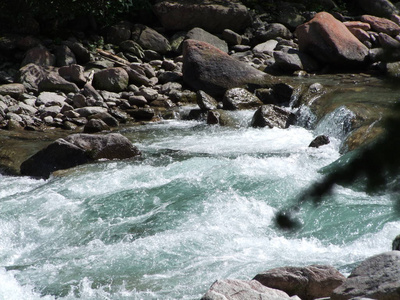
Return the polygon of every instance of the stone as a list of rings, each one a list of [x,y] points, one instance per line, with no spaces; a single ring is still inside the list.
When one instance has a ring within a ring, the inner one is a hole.
[[[209,44],[214,46],[222,51],[227,53],[229,49],[227,43],[216,36],[208,32],[203,29],[196,27],[189,31],[186,35],[186,39],[190,39],[208,43]]]
[[[384,33],[379,33],[378,40],[383,49],[392,50],[396,49],[400,49],[400,41],[399,41]]]
[[[107,108],[101,107],[91,106],[87,106],[89,107],[86,107],[74,109],[74,112],[78,113],[80,117],[88,117],[99,113],[103,113],[107,112]]]
[[[66,93],[71,93],[69,92],[75,93],[79,92],[79,90],[78,86],[74,83],[68,81],[63,78],[56,72],[50,72],[50,73],[46,75],[44,79],[40,82],[38,86],[38,90],[39,92],[44,91],[58,91]]]
[[[90,119],[84,127],[83,132],[86,133],[97,133],[102,131],[106,131],[110,130],[110,128],[103,120],[93,118],[95,119]]]
[[[94,74],[93,83],[93,87],[100,90],[104,90],[114,92],[121,92],[127,89],[129,81],[129,76],[127,72],[123,68],[119,67],[114,67],[116,68],[111,68],[99,71]]]
[[[284,291],[289,295],[297,295],[303,300],[311,300],[324,297],[329,297],[334,289],[341,285],[346,279],[340,272],[331,266],[315,265],[304,267],[286,267],[276,268],[256,275],[254,279],[266,286]]]
[[[136,85],[140,86],[144,85],[145,86],[152,86],[152,82],[150,78],[147,77],[143,69],[141,69],[137,67],[133,68],[129,66],[124,68],[128,74],[129,78],[129,81]]]
[[[271,128],[276,127],[284,129],[289,127],[290,125],[294,124],[296,118],[295,115],[278,106],[271,104],[263,105],[254,113],[251,123],[251,127],[267,127]]]
[[[355,297],[364,297],[381,300],[395,300],[400,299],[400,283],[399,279],[400,275],[400,251],[390,251],[370,257],[359,264],[359,266],[354,269],[344,283],[335,289],[331,295],[331,300],[343,300]]]
[[[371,29],[371,25],[368,23],[363,22],[359,21],[345,21],[347,22],[343,22],[343,23],[349,30],[357,28],[357,29],[361,29],[365,31],[369,31]]]
[[[145,121],[149,121],[155,117],[155,113],[154,109],[150,108],[140,108],[138,109],[128,109],[126,112],[132,117],[136,120]]]
[[[274,23],[267,25],[266,29],[261,31],[256,34],[256,39],[261,42],[264,42],[273,39],[280,38],[287,39],[291,39],[292,37],[293,36],[291,32],[287,27],[282,24],[278,23]]]
[[[101,159],[127,159],[140,155],[140,151],[125,137],[117,133],[111,133],[106,135],[80,134],[74,134],[66,137],[58,139],[26,160],[21,164],[20,171],[21,175],[48,179],[53,171],[71,168],[86,163]]]
[[[90,83],[86,83],[83,88],[83,95],[87,96],[86,97],[95,99],[97,101],[101,102],[103,101],[103,97],[101,95]]]
[[[364,30],[360,28],[354,27],[355,28],[351,27],[347,29],[359,40],[365,45],[367,45],[368,42],[370,42],[370,35]]]
[[[71,50],[73,52],[78,63],[83,64],[85,64],[89,62],[91,58],[90,51],[86,48],[84,47],[82,43],[76,42],[65,41],[64,44],[66,44]]]
[[[152,50],[157,52],[161,54],[164,54],[171,51],[171,46],[168,40],[164,36],[153,29],[144,25],[137,24],[133,27],[132,34],[132,40],[136,42],[145,49]]]
[[[56,105],[61,107],[65,104],[66,98],[66,96],[53,92],[41,92],[38,96],[35,103],[36,106],[40,106],[42,105],[47,106],[51,106]]]
[[[178,82],[182,81],[182,73],[173,71],[167,71],[163,72],[159,72],[159,73],[157,76],[158,81],[160,84],[164,84],[170,82]]]
[[[218,103],[214,98],[203,91],[202,90],[198,90],[196,96],[197,104],[199,105],[200,109],[205,110],[214,110],[217,108],[218,104]]]
[[[75,83],[79,86],[83,86],[86,82],[87,81],[84,75],[84,69],[82,66],[75,64],[69,64],[71,65],[61,67],[58,71],[59,75],[65,79],[65,80],[70,81]]]
[[[273,55],[275,60],[275,66],[279,68],[282,72],[288,72],[292,73],[299,70],[304,70],[308,72],[314,72],[320,69],[318,62],[314,60],[311,56],[303,52],[290,48],[286,47],[279,51],[274,51]]]
[[[226,29],[230,29],[236,32],[242,32],[251,24],[249,10],[237,0],[232,1],[198,0],[193,1],[177,0],[170,0],[166,1],[160,1],[153,6],[153,10],[164,28],[169,31],[189,30],[195,27],[198,27],[213,33],[220,33]]]
[[[119,122],[117,119],[107,112],[102,112],[90,116],[89,119],[97,119],[101,120],[107,125],[110,127],[117,127],[119,126]]]
[[[130,105],[139,107],[143,107],[148,104],[148,102],[144,96],[138,95],[132,95],[134,96],[130,96],[128,100]]]
[[[330,143],[330,140],[328,136],[324,135],[318,135],[309,145],[309,147],[318,148],[321,146],[325,145]]]
[[[371,28],[375,31],[379,33],[385,33],[389,35],[394,37],[400,33],[400,26],[388,19],[384,18],[377,17],[369,15],[365,15],[361,16],[361,21],[370,24]]]
[[[156,100],[158,97],[158,91],[152,88],[145,87],[145,88],[140,89],[137,93],[137,95],[139,95],[143,96],[146,100],[150,102]]]
[[[74,64],[78,63],[77,62],[74,54],[69,47],[65,45],[62,45],[57,47],[55,52],[56,66],[60,67],[67,66]]]
[[[12,83],[8,84],[0,85],[0,95],[8,95],[15,99],[20,99],[24,92],[25,92],[25,88],[23,84],[19,83]]]
[[[272,54],[274,50],[278,43],[278,41],[273,39],[271,39],[267,41],[257,45],[253,48],[253,52],[256,53],[261,53]]]
[[[220,113],[217,111],[213,110],[209,110],[207,114],[207,124],[209,125],[213,125],[220,124]]]
[[[210,288],[206,293],[200,300],[240,300],[244,299],[249,300],[294,300],[300,300],[300,298],[296,296],[291,297],[284,292],[279,290],[266,287],[262,285],[257,281],[253,280],[248,281],[242,280],[227,279],[225,280],[218,280],[214,282]]]
[[[225,29],[222,34],[223,39],[230,45],[240,45],[242,42],[242,36],[239,34],[229,29]]]
[[[392,244],[392,250],[395,251],[400,251],[400,235],[397,235],[393,241]]]
[[[391,18],[389,17],[393,14],[397,14],[398,10],[390,1],[386,0],[358,0],[358,5],[366,12],[373,15],[380,17]]]
[[[22,67],[31,63],[32,63],[36,65],[45,67],[50,66],[54,66],[55,62],[55,58],[54,55],[49,52],[45,47],[41,46],[37,46],[37,47],[29,49],[26,53],[23,60],[21,64],[21,68]]]
[[[118,45],[122,42],[131,38],[131,31],[132,25],[130,22],[122,21],[117,24],[110,26],[106,31],[106,41],[109,43]]]
[[[136,42],[130,39],[128,40],[126,40],[120,43],[120,47],[123,51],[128,52],[138,57],[138,58],[143,59],[144,57],[144,51],[142,47]]]
[[[268,84],[278,80],[270,75],[260,71],[243,62],[236,60],[217,48],[207,43],[189,39],[184,42],[183,63],[183,81],[195,90],[202,90],[214,97],[222,96],[228,88],[241,87],[247,84]]]
[[[226,91],[222,100],[224,110],[229,110],[248,109],[261,106],[262,104],[261,100],[256,96],[245,89],[241,88],[233,88]]]
[[[343,23],[335,19],[331,14],[325,12],[321,12],[316,14],[312,20],[300,26],[296,29],[296,34],[298,38],[299,50],[310,54],[321,62],[343,67],[363,64],[368,54],[368,48],[357,39],[347,28]]]

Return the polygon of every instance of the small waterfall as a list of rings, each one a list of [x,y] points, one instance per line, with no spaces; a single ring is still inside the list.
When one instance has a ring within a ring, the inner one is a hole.
[[[352,122],[356,116],[353,112],[344,106],[340,106],[332,112],[324,116],[318,123],[315,129],[315,134],[319,135],[323,134],[328,136],[333,137],[341,141],[343,141],[348,134],[349,134],[352,129]]]

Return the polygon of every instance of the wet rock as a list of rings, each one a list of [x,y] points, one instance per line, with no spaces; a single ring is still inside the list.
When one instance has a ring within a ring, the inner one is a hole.
[[[220,124],[220,113],[217,111],[213,110],[209,110],[207,114],[207,124],[209,125],[213,125]]]
[[[114,92],[120,92],[125,90],[128,86],[129,80],[129,75],[123,68],[117,67],[115,68],[111,68],[99,71],[94,74],[93,83],[93,87],[100,90],[104,90]]]
[[[138,109],[128,109],[126,112],[132,117],[136,120],[143,121],[149,121],[155,117],[155,113],[154,109],[150,108],[140,108]]]
[[[84,68],[81,66],[76,64],[73,64],[59,68],[58,72],[60,76],[69,81],[76,83],[77,85],[82,87],[86,82],[87,81],[84,75]]]
[[[228,88],[240,87],[250,83],[257,84],[267,84],[276,81],[273,77],[254,68],[243,62],[237,61],[217,48],[209,44],[189,39],[184,42],[183,69],[183,78],[184,82],[196,90],[203,90],[207,93],[213,96],[223,95]]]
[[[23,84],[17,83],[12,83],[8,84],[0,85],[0,95],[8,95],[15,99],[20,99],[20,98],[23,94],[25,92],[25,88]]]
[[[46,67],[47,66],[54,66],[55,62],[55,58],[54,55],[49,52],[46,48],[42,46],[38,46],[27,51],[23,60],[21,64],[21,68],[22,67],[28,64],[33,63],[33,64]]]
[[[291,297],[284,292],[279,290],[266,287],[262,285],[257,281],[253,280],[249,281],[228,279],[226,280],[218,280],[211,285],[210,289],[206,293],[200,300],[241,300],[239,299],[254,300],[264,299],[269,300],[283,300],[288,299],[295,300],[300,300],[300,298],[296,296]]]
[[[222,51],[227,53],[229,49],[227,43],[216,36],[200,28],[193,28],[193,29],[189,31],[186,35],[186,39],[190,39],[199,41],[207,43],[221,50]]]
[[[61,138],[52,143],[29,158],[21,164],[20,173],[23,175],[42,178],[47,178],[55,171],[70,168],[100,159],[125,159],[134,157],[140,155],[140,151],[126,138],[120,134],[113,133],[106,135],[80,134],[73,134],[63,139]]]
[[[296,34],[298,38],[299,46],[300,51],[308,53],[312,55],[319,61],[337,66],[347,67],[353,65],[360,65],[364,62],[368,54],[368,48],[357,39],[347,28],[343,23],[337,20],[331,15],[325,12],[322,12],[317,14],[311,21],[299,26],[296,30]]]
[[[168,40],[164,36],[153,29],[144,25],[136,24],[132,30],[132,40],[136,42],[145,49],[153,50],[159,53],[164,54],[171,51],[171,46]]]
[[[400,275],[400,251],[392,251],[373,256],[365,260],[351,272],[350,276],[346,279],[342,285],[335,289],[331,295],[331,300],[343,300],[355,297],[368,297],[374,299],[396,300],[400,298],[400,283],[398,279]]]
[[[188,2],[183,0],[171,0],[169,1],[161,1],[153,6],[153,10],[166,30],[176,31],[181,30],[189,30],[195,27],[199,27],[214,33],[220,33],[225,29],[230,29],[236,32],[241,32],[250,25],[250,15],[247,8],[238,1],[222,1],[218,3],[214,3],[210,1],[197,0]]]
[[[366,12],[375,16],[389,18],[393,14],[397,14],[398,10],[390,1],[386,0],[358,0],[358,5]]]
[[[257,107],[263,104],[262,103],[261,100],[256,96],[250,92],[245,89],[241,88],[233,88],[226,91],[222,100],[224,110],[230,110],[247,109]]]
[[[375,31],[379,33],[385,33],[391,36],[395,36],[399,34],[400,32],[400,26],[388,19],[384,18],[377,17],[369,15],[364,15],[362,16],[361,17],[361,21],[370,24],[371,28]]]
[[[394,62],[390,63],[387,63],[386,66],[387,75],[392,78],[399,79],[400,79],[400,62]]]
[[[110,128],[103,120],[93,118],[95,119],[90,119],[84,127],[83,132],[86,133],[97,133],[102,131],[106,131],[110,130]]]
[[[400,251],[400,235],[399,235],[397,236],[396,236],[392,243],[392,250],[394,251],[398,250],[396,251]]]
[[[253,116],[251,123],[251,127],[267,127],[271,128],[276,127],[284,129],[295,123],[296,118],[294,114],[287,111],[275,105],[271,104],[266,104],[268,105],[263,105],[257,110]]]
[[[330,143],[330,140],[328,136],[324,135],[318,135],[309,145],[309,147],[318,148],[321,146],[325,145]]]
[[[39,92],[44,91],[58,91],[66,93],[71,93],[69,92],[75,93],[79,92],[79,90],[78,86],[74,83],[68,81],[61,77],[58,73],[54,72],[50,72],[52,73],[47,74],[44,79],[40,82],[38,88]]]
[[[60,67],[67,66],[74,64],[78,63],[77,62],[74,54],[69,47],[65,45],[62,45],[57,47],[55,52],[56,66]]]
[[[297,295],[303,300],[312,300],[317,298],[328,297],[331,295],[332,291],[344,282],[346,278],[337,270],[330,266],[312,265],[305,267],[286,267],[276,268],[256,275],[254,279],[266,286],[284,291],[289,295]]]
[[[197,92],[196,97],[197,103],[202,110],[213,110],[217,108],[218,104],[218,103],[214,98],[203,91],[202,92],[201,90]]]

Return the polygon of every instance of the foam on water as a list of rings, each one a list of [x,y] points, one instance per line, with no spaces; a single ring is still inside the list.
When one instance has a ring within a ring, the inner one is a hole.
[[[390,242],[400,229],[389,195],[373,196],[347,188],[337,187],[335,194],[317,208],[307,204],[300,210],[299,217],[305,226],[295,233],[280,232],[275,226],[274,217],[277,210],[288,205],[300,191],[322,176],[318,171],[339,157],[337,152],[339,141],[317,149],[307,147],[313,137],[312,132],[294,126],[288,130],[243,128],[237,129],[205,126],[197,122],[178,122],[174,121],[135,128],[126,133],[145,155],[142,159],[121,162],[109,161],[78,167],[46,181],[0,176],[0,278],[9,285],[0,287],[0,298],[15,299],[54,299],[198,299],[216,279],[230,278],[251,279],[260,271],[286,265],[331,264],[348,274],[354,264],[367,257],[390,249]]]

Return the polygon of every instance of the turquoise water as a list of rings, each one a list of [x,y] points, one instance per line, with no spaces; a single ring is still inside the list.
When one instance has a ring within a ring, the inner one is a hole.
[[[274,216],[278,210],[289,206],[298,194],[322,176],[319,171],[339,158],[340,140],[345,133],[344,119],[340,119],[337,112],[319,125],[315,131],[293,126],[288,129],[254,129],[246,126],[253,112],[241,112],[236,115],[239,127],[225,128],[192,121],[167,121],[121,130],[144,153],[141,159],[123,161],[104,161],[91,165],[81,166],[45,180],[0,176],[0,299],[199,299],[216,279],[232,278],[250,279],[261,271],[280,266],[302,266],[312,264],[331,264],[347,275],[355,264],[370,256],[390,249],[392,240],[400,231],[400,223],[390,196],[385,194],[371,196],[360,190],[336,186],[334,193],[317,208],[308,203],[302,207],[298,216],[304,226],[296,232],[284,232],[275,227]],[[316,149],[307,147],[313,138],[325,130],[334,137],[331,144]]]

